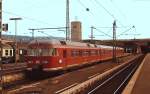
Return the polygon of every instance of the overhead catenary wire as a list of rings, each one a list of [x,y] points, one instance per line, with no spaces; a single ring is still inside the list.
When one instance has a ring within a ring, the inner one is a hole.
[[[121,16],[125,19],[126,19],[126,15],[122,12],[120,8],[118,8],[118,6],[112,1],[111,1],[113,5],[118,11]]]
[[[95,29],[100,32],[112,38],[113,37],[104,32],[96,28],[92,28]],[[79,0],[78,1],[83,8],[88,8]],[[114,19],[115,17],[110,13],[109,13],[112,17],[113,16]],[[94,17],[94,15],[90,10],[90,12]],[[108,12],[109,12],[109,11],[108,10]],[[110,28],[110,27],[109,26],[109,28]],[[112,28],[112,27],[111,26],[111,28]],[[101,35],[100,34],[100,36],[101,36]]]
[[[79,4],[85,9],[87,10],[85,11],[87,11],[94,16],[94,15],[91,10],[91,8],[87,7],[79,0],[78,0]]]
[[[111,17],[115,20],[122,26],[125,26],[110,12],[108,12],[110,11],[106,9],[99,1],[95,0],[94,0],[96,4],[97,4],[105,10]]]
[[[135,34],[134,32],[134,34],[132,33],[133,34],[127,33],[121,35],[142,35],[138,33]]]
[[[11,12],[2,10],[3,13],[16,16],[23,17],[21,18],[25,19],[38,23],[42,24],[41,23],[43,24],[50,25],[49,23],[42,21],[29,17],[28,17],[21,15]]]
[[[94,0],[97,4],[105,10],[112,18],[116,19],[114,15],[107,10],[99,1],[95,0]]]
[[[48,36],[48,37],[46,38],[51,39],[51,37],[58,40],[58,38],[48,34],[43,31],[38,30],[38,32],[39,32]]]
[[[53,30],[62,31],[66,31],[62,29],[65,29],[67,27],[61,27],[53,28],[55,27],[51,28],[36,28],[32,29],[34,28],[30,28],[27,30],[32,30],[32,36],[34,40],[34,32],[37,31],[42,33],[46,35],[47,35],[49,34],[42,32],[44,31],[39,31],[42,30]],[[54,36],[53,38],[55,38]]]
[[[118,27],[118,25],[116,28],[127,28],[132,26],[120,26]],[[98,28],[114,28],[112,27],[95,27]]]
[[[100,32],[109,37],[112,38],[112,36],[102,31],[101,30],[94,27],[93,28],[99,32]]]
[[[86,7],[87,5],[86,4],[81,2],[81,0],[76,0],[79,1],[80,4],[83,8],[88,9],[89,9],[89,13],[92,13],[90,14],[94,15],[92,10],[90,8]],[[39,20],[28,17],[24,17],[23,15],[23,18],[34,21],[35,22],[46,24],[48,25],[48,23],[41,21],[39,21]],[[94,0],[98,2],[102,5],[101,7],[102,7],[106,10],[104,11],[108,11],[107,12],[111,17],[116,18],[109,10],[105,8],[105,5],[104,7],[98,0]],[[15,14],[14,12],[13,14]],[[5,12],[5,11],[4,10],[4,12]]]
[[[133,28],[135,28],[135,26],[133,26],[131,27],[120,34],[116,36],[118,37],[127,32]]]
[[[87,7],[79,0],[78,0],[82,7],[84,7],[86,10]]]
[[[105,33],[110,33],[111,30],[112,32],[112,28],[108,29],[109,30]]]
[[[118,21],[118,22],[121,26],[122,27],[126,28],[127,27],[123,25],[113,14],[102,5],[99,1],[95,0],[94,1],[94,2],[104,9],[113,19]],[[83,8],[87,8],[84,3],[83,3],[79,0],[78,1]],[[90,13],[94,16],[93,12],[91,10]],[[118,28],[120,28],[119,26]],[[90,2],[91,2],[91,1],[90,0]],[[94,3],[93,2],[93,4],[94,4]]]
[[[122,26],[118,26],[115,28],[128,28],[130,26],[124,26],[113,14],[102,5],[99,1],[95,0],[92,0],[97,3],[95,4],[97,4],[101,7],[114,19],[118,21],[118,23]],[[78,0],[80,4],[81,4],[83,8],[86,8],[85,4],[84,4],[79,0]],[[110,28],[110,29],[114,27],[96,27],[99,28]],[[103,31],[104,34],[110,37],[111,37],[111,36],[107,34],[104,32]],[[121,10],[118,10],[120,13],[121,14],[123,15],[122,12],[119,11]],[[128,31],[127,29],[125,32]],[[93,2],[93,4],[94,4],[94,3]],[[91,12],[91,11],[90,10],[90,12]],[[101,32],[102,32],[102,31],[101,30]],[[124,32],[123,31],[123,33],[124,33]],[[120,35],[119,34],[119,36],[120,36]]]

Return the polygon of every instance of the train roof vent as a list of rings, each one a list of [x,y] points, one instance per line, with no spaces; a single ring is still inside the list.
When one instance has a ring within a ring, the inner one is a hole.
[[[63,45],[66,45],[66,41],[61,41],[59,42]]]

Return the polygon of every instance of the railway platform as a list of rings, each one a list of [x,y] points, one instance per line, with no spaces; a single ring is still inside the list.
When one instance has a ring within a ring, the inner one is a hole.
[[[149,94],[150,90],[150,82],[149,84],[150,78],[150,74],[149,76],[150,72],[150,53],[146,55],[140,66],[135,73],[126,87],[123,92],[123,94]]]

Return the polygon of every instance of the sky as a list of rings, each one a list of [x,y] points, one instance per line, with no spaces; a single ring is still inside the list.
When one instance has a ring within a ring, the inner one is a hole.
[[[150,21],[150,0],[70,0],[70,21],[81,21],[82,23],[82,35],[83,39],[89,39],[91,30],[91,28],[89,27],[93,26],[98,29],[94,29],[94,39],[102,40],[105,39],[112,39],[112,25],[114,20],[116,20],[117,27],[116,30],[117,35],[117,39],[133,39],[150,38],[150,27],[149,29]],[[2,16],[3,23],[7,23],[9,24],[9,28],[8,32],[3,32],[3,34],[14,35],[15,33],[15,22],[9,19],[13,17],[21,17],[22,19],[17,22],[17,35],[32,36],[29,29],[34,28],[32,29],[38,28],[65,27],[66,15],[66,0],[3,0],[2,11],[3,9]],[[61,37],[65,37],[65,33],[62,29],[62,31],[54,30],[45,30],[41,33],[37,31],[35,32],[35,36],[48,36]],[[86,11],[88,7],[89,11]],[[135,28],[131,27],[135,26]]]

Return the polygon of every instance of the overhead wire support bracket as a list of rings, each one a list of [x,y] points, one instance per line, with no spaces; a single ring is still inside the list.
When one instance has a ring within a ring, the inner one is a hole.
[[[65,29],[67,27],[57,27],[55,28],[36,28],[33,30],[41,30],[54,29]],[[28,30],[32,30],[34,29],[30,29]]]

